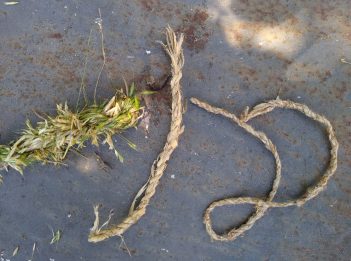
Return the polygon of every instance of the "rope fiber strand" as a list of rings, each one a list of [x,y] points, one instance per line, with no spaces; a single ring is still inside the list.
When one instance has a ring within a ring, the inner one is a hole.
[[[211,113],[223,116],[231,120],[253,136],[259,139],[274,156],[276,164],[276,175],[270,193],[266,199],[251,197],[245,197],[227,198],[216,201],[209,205],[205,212],[203,220],[209,235],[213,240],[226,241],[230,241],[234,240],[252,227],[265,213],[270,208],[296,206],[301,206],[318,195],[327,185],[328,181],[333,175],[337,168],[337,160],[338,142],[331,123],[323,116],[316,113],[311,110],[305,105],[286,100],[278,99],[262,103],[256,106],[250,111],[248,106],[244,111],[240,117],[223,109],[212,106],[205,102],[199,100],[195,98],[191,98],[191,102],[201,108]],[[330,159],[329,164],[324,173],[316,184],[310,186],[302,196],[296,199],[283,202],[274,202],[273,199],[278,189],[281,177],[281,162],[276,147],[264,133],[256,130],[246,122],[258,116],[263,115],[275,109],[276,108],[284,108],[298,111],[305,115],[311,119],[318,122],[325,127],[330,144]],[[237,228],[235,227],[225,234],[221,235],[217,234],[212,228],[211,213],[216,207],[231,205],[239,205],[241,204],[250,204],[255,206],[255,212],[249,216],[247,220]]]
[[[182,33],[178,39],[177,38],[173,30],[168,26],[166,29],[166,44],[161,43],[171,61],[171,66],[172,78],[170,82],[170,86],[172,95],[172,114],[170,128],[163,150],[158,156],[152,165],[149,180],[140,190],[137,195],[145,194],[141,199],[139,204],[135,207],[134,206],[136,199],[133,201],[131,209],[128,216],[120,223],[115,225],[112,225],[105,229],[101,229],[105,224],[99,227],[99,214],[98,207],[94,208],[95,217],[96,219],[89,235],[88,241],[96,243],[112,237],[117,236],[121,236],[146,213],[146,209],[151,199],[155,193],[160,180],[167,166],[167,163],[171,155],[178,145],[179,136],[184,132],[184,127],[182,123],[183,106],[182,105],[182,95],[180,81],[182,77],[182,70],[184,63],[184,59],[182,47],[183,37]]]

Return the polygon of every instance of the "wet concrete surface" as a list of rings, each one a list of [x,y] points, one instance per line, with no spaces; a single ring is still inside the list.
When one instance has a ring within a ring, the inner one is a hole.
[[[100,7],[103,21],[107,61],[98,92],[100,101],[112,95],[115,88],[123,84],[122,76],[129,82],[136,81],[138,88],[148,88],[146,79],[154,78],[154,88],[162,86],[169,72],[168,60],[156,40],[164,40],[164,27],[168,24],[185,35],[185,65],[183,81],[185,100],[194,96],[237,113],[250,106],[277,96],[303,103],[330,119],[335,128],[340,144],[338,170],[325,191],[301,208],[273,209],[242,237],[230,243],[211,242],[202,222],[203,211],[212,200],[230,196],[264,196],[269,191],[274,174],[274,160],[259,142],[225,119],[208,114],[188,103],[184,119],[186,130],[144,218],[126,233],[124,238],[134,260],[349,260],[351,253],[351,209],[350,204],[351,128],[351,66],[339,60],[351,61],[351,2],[347,0],[286,1],[280,0],[258,1],[233,0],[217,1],[176,1],[154,0],[128,1],[54,1],[30,0],[11,6],[0,5],[0,102],[1,106],[0,123],[1,143],[7,143],[16,137],[26,118],[36,121],[33,110],[53,114],[56,103],[67,101],[72,107],[76,104],[85,57],[90,57],[87,67],[88,97],[92,97],[93,89],[102,61],[99,33],[95,22]],[[138,189],[147,179],[152,162],[162,147],[168,131],[170,98],[168,89],[164,88],[146,101],[150,117],[148,132],[142,127],[127,132],[125,136],[137,144],[139,150],[133,151],[116,136],[116,141],[125,158],[125,164],[120,164],[106,147],[96,148],[89,146],[83,152],[89,160],[71,153],[64,167],[34,165],[26,169],[24,177],[13,171],[3,172],[4,182],[0,190],[0,249],[5,260],[130,260],[129,255],[118,237],[98,244],[87,243],[87,236],[94,219],[92,205],[103,203],[102,215],[107,216],[111,208],[115,209],[114,223],[127,215],[130,203]],[[297,197],[320,176],[328,161],[328,144],[323,129],[299,114],[288,111],[279,110],[251,122],[255,127],[266,132],[277,146],[283,163],[283,177],[276,200],[280,201]],[[219,208],[213,214],[215,230],[222,232],[243,221],[253,208],[249,206]],[[50,245],[51,228],[62,230],[62,239],[55,245]],[[94,152],[98,152],[112,169],[106,172],[100,168]],[[11,254],[18,244],[21,248],[14,258]],[[35,242],[37,247],[32,259],[32,247]],[[91,45],[87,41],[92,27]]]

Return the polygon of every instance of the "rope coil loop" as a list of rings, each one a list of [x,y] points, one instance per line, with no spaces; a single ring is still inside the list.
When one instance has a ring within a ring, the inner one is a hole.
[[[204,215],[204,222],[207,232],[213,240],[226,241],[230,241],[234,240],[252,227],[256,221],[263,217],[266,211],[270,208],[296,206],[301,206],[318,195],[326,187],[329,180],[334,174],[337,168],[337,160],[338,142],[331,123],[323,116],[316,113],[309,109],[306,105],[287,100],[276,99],[256,105],[250,112],[248,106],[239,118],[236,115],[225,110],[208,104],[195,98],[190,98],[191,102],[201,108],[211,113],[223,116],[230,119],[256,138],[258,138],[273,155],[275,160],[276,168],[276,173],[271,190],[266,199],[251,197],[245,197],[227,198],[213,202],[207,208]],[[308,187],[305,193],[300,197],[294,200],[290,200],[283,202],[274,202],[273,200],[279,186],[281,175],[281,162],[276,147],[268,137],[262,132],[256,130],[246,122],[258,116],[263,115],[274,110],[276,108],[283,108],[298,111],[325,127],[330,144],[330,160],[327,168],[317,183]],[[241,204],[249,204],[254,205],[256,209],[254,213],[250,215],[246,221],[238,227],[234,227],[227,233],[223,235],[218,234],[212,229],[211,212],[217,207],[231,205],[238,205]]]

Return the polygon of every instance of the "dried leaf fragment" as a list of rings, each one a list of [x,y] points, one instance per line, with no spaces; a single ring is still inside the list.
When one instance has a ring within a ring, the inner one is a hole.
[[[20,3],[15,1],[11,1],[9,2],[4,2],[4,5],[11,6],[12,5],[16,5]]]

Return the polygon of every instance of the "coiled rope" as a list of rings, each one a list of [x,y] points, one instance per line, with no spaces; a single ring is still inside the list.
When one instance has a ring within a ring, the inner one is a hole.
[[[222,241],[229,241],[234,240],[252,227],[256,221],[263,217],[266,211],[270,208],[296,206],[301,206],[318,195],[326,187],[329,180],[333,175],[337,168],[337,160],[338,142],[331,123],[323,116],[316,113],[303,104],[293,102],[293,101],[277,99],[262,103],[256,106],[250,111],[248,106],[240,117],[223,109],[209,105],[208,103],[201,101],[195,98],[191,98],[192,103],[209,112],[214,114],[221,115],[228,118],[261,141],[265,146],[274,156],[276,164],[276,175],[270,192],[266,198],[244,197],[227,198],[216,201],[209,205],[205,212],[203,221],[206,227],[208,233],[212,239]],[[329,164],[324,173],[316,184],[310,186],[302,196],[296,199],[283,202],[274,202],[273,200],[279,186],[281,175],[281,164],[277,150],[275,146],[269,138],[263,133],[255,129],[246,122],[258,116],[263,115],[275,109],[276,108],[284,108],[298,111],[325,127],[330,144],[330,159]],[[234,227],[227,234],[220,235],[215,232],[212,227],[211,212],[217,207],[231,205],[238,205],[240,204],[250,204],[255,206],[255,212],[249,216],[247,220],[238,227]]]

